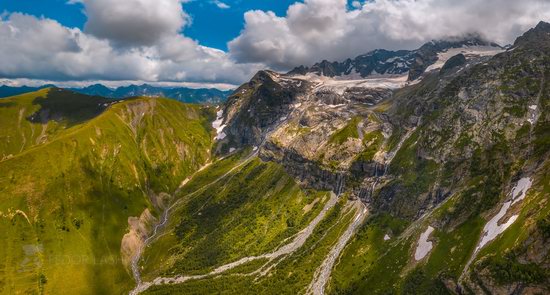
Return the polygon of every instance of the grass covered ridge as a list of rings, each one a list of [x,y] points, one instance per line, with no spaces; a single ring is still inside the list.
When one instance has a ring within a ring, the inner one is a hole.
[[[114,104],[90,118],[88,114],[69,120],[62,116],[47,122],[48,126],[57,126],[47,141],[27,146],[20,152],[0,162],[0,237],[4,243],[0,253],[0,293],[24,292],[29,293],[51,293],[68,292],[82,294],[119,294],[127,292],[134,285],[131,275],[121,264],[120,250],[122,237],[127,231],[128,217],[140,215],[146,207],[156,211],[149,198],[162,192],[171,193],[177,188],[183,179],[207,161],[211,145],[210,110],[200,106],[188,105],[164,99],[136,98]],[[33,114],[40,108],[32,103],[36,97],[48,97],[48,89],[40,92],[7,99],[11,106],[0,109],[0,117]],[[2,122],[0,134],[16,138],[18,119]],[[20,127],[29,141],[30,129],[40,130],[42,124],[23,120]],[[19,144],[3,146],[4,152],[20,148]],[[74,99],[65,92],[62,99]]]

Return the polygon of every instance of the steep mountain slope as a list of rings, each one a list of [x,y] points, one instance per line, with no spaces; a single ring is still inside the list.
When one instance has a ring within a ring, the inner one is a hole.
[[[456,70],[437,84],[429,80],[410,89],[404,89],[395,96],[394,110],[389,112],[396,125],[415,130],[397,154],[383,183],[370,200],[375,211],[391,213],[391,218],[373,219],[372,225],[367,225],[350,246],[335,271],[334,291],[384,293],[391,289],[406,293],[413,291],[424,293],[460,292],[467,293],[516,294],[547,293],[549,275],[548,264],[549,255],[544,232],[549,212],[548,199],[548,125],[548,51],[548,24],[541,23],[518,40],[508,52],[496,56],[487,62]],[[419,237],[430,225],[434,230],[429,237],[427,256],[412,257],[419,245]],[[416,127],[410,123],[410,117],[422,114],[422,122]],[[391,225],[413,221],[406,230]],[[371,253],[360,254],[364,249],[371,249]],[[391,265],[392,275],[388,275],[387,266]],[[387,233],[392,239],[381,239]]]
[[[291,177],[287,175],[281,167],[273,163],[262,163],[258,158],[243,161],[238,168],[226,173],[225,166],[236,167],[230,164],[236,159],[229,159],[206,169],[197,177],[186,185],[182,191],[182,202],[174,207],[171,212],[172,220],[167,227],[173,229],[173,234],[160,236],[144,254],[146,280],[160,286],[150,289],[161,288],[168,282],[187,282],[201,286],[194,292],[211,292],[222,286],[210,287],[209,277],[214,277],[218,274],[224,276],[233,273],[257,273],[258,277],[280,268],[280,264],[297,259],[296,255],[307,249],[318,251],[315,255],[319,259],[326,255],[326,246],[308,244],[315,235],[318,239],[331,241],[338,236],[324,238],[318,235],[327,234],[319,230],[320,223],[328,223],[338,227],[345,227],[356,209],[352,207],[341,208],[342,203],[336,204],[337,198],[327,193],[301,190]],[[288,292],[305,288],[313,272],[311,265],[318,263],[313,261],[294,270],[298,285],[286,287]],[[265,278],[269,283],[260,285],[255,292],[275,293],[280,291],[272,281],[275,278]],[[212,184],[213,174],[222,175],[222,179]],[[243,283],[251,280],[255,277],[243,278]],[[330,211],[331,217],[325,217]],[[237,285],[233,290],[238,290]]]
[[[3,244],[0,250],[0,293],[36,293],[119,294],[130,290],[133,284],[130,261],[150,229],[149,225],[157,219],[160,211],[183,180],[207,161],[211,144],[210,123],[212,112],[204,107],[187,105],[164,99],[136,98],[105,106],[103,102],[93,97],[83,97],[60,89],[49,89],[1,101],[7,103],[0,111],[3,115],[49,111],[50,116],[40,116],[41,120],[35,121],[33,116],[21,120],[21,129],[17,127],[18,121],[3,122],[2,129],[25,130],[33,128],[40,130],[44,126],[55,126],[55,131],[45,139],[0,162],[0,233]],[[69,107],[79,102],[78,113]],[[10,135],[16,136],[13,130]]]
[[[254,147],[262,160],[278,162],[302,187],[348,193],[352,199],[358,198],[368,205],[371,216],[344,250],[335,245],[333,255],[340,257],[326,286],[330,292],[341,293],[411,293],[413,289],[421,293],[546,293],[549,279],[547,237],[548,225],[548,118],[549,90],[548,86],[550,30],[548,23],[541,24],[520,37],[510,49],[488,51],[476,56],[449,49],[434,55],[435,59],[423,63],[419,80],[409,81],[413,67],[405,79],[369,76],[351,79],[321,72],[309,72],[280,74],[263,70],[230,97],[223,111],[222,138],[218,145],[218,153],[223,154],[244,147]]]
[[[0,159],[6,159],[35,146],[50,141],[66,129],[101,113],[112,101],[99,97],[90,97],[69,92],[54,88],[52,88],[0,100],[0,106],[2,114],[0,118],[0,139]]]

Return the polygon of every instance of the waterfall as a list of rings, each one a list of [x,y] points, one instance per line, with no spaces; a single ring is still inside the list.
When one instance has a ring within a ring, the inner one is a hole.
[[[372,185],[369,196],[372,198],[374,194],[374,191],[378,182],[378,177],[376,177],[375,180]]]
[[[336,185],[334,189],[334,193],[338,196],[343,192],[343,190],[345,182],[344,173],[337,173],[336,176]]]
[[[359,194],[359,198],[364,201],[374,196],[374,192],[381,178],[386,176],[388,172],[390,165],[397,153],[401,148],[404,143],[415,131],[417,127],[420,123],[420,118],[417,126],[416,126],[409,130],[407,132],[400,140],[394,149],[386,153],[383,159],[383,163],[374,162],[374,172],[370,178],[372,185],[368,189],[368,182],[365,187],[361,187]]]
[[[365,202],[368,198],[372,198],[374,194],[376,187],[380,181],[380,178],[384,177],[386,174],[388,165],[383,164],[381,163],[375,162],[374,165],[374,172],[371,177],[370,177],[372,181],[372,185],[369,187],[362,187],[359,192],[359,198]]]
[[[370,192],[367,188],[363,187],[361,187],[359,192],[358,196],[360,200],[366,201],[366,200],[369,196]]]

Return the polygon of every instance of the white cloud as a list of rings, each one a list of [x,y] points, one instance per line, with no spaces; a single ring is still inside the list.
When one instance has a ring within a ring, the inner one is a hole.
[[[355,8],[349,10],[346,0],[306,0],[289,6],[285,17],[278,17],[273,12],[250,11],[245,14],[245,28],[238,37],[229,43],[230,54],[241,62],[262,62],[274,68],[285,70],[301,64],[311,64],[323,59],[340,60],[358,55],[377,48],[394,49],[415,48],[428,40],[462,35],[475,32],[499,43],[506,44],[541,20],[550,20],[550,2],[545,0],[488,0],[484,1],[472,0],[379,0],[367,1],[362,5],[352,4]]]
[[[97,37],[110,40],[117,45],[129,46],[142,45],[154,45],[163,37],[176,35],[188,22],[189,18],[182,8],[183,0],[108,0],[79,0],[85,6],[85,13],[88,19],[85,25],[84,31]]]
[[[119,47],[120,43],[131,39],[125,38],[121,39],[105,38],[73,28],[67,28],[53,20],[17,13],[13,13],[0,19],[0,77],[11,79],[23,78],[56,81],[85,81],[106,80],[117,81],[124,80],[150,82],[218,83],[220,85],[239,84],[250,78],[261,66],[256,64],[235,64],[225,52],[202,46],[195,41],[178,33],[174,27],[163,34],[158,35],[152,44],[131,46],[127,42],[123,47]]]
[[[229,5],[225,3],[218,0],[214,0],[213,2],[218,8],[223,9],[229,9],[230,7]]]

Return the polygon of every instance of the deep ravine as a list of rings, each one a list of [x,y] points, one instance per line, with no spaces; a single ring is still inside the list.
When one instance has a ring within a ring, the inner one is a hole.
[[[168,221],[170,216],[169,214],[171,210],[182,202],[202,191],[208,188],[214,184],[225,178],[238,169],[250,162],[253,158],[257,156],[258,150],[254,151],[244,159],[237,165],[232,168],[227,172],[214,180],[195,191],[187,195],[180,198],[163,211],[162,217],[157,224],[156,224],[152,233],[144,242],[137,253],[132,260],[131,267],[135,282],[136,282],[136,287],[129,293],[132,295],[138,294],[148,288],[150,284],[146,287],[143,287],[148,284],[142,282],[139,264],[144,249],[157,238],[162,228]],[[176,196],[183,186],[194,178],[199,173],[206,168],[213,164],[212,162],[208,162],[193,174],[186,179],[174,194]],[[223,157],[218,160],[224,159]]]

